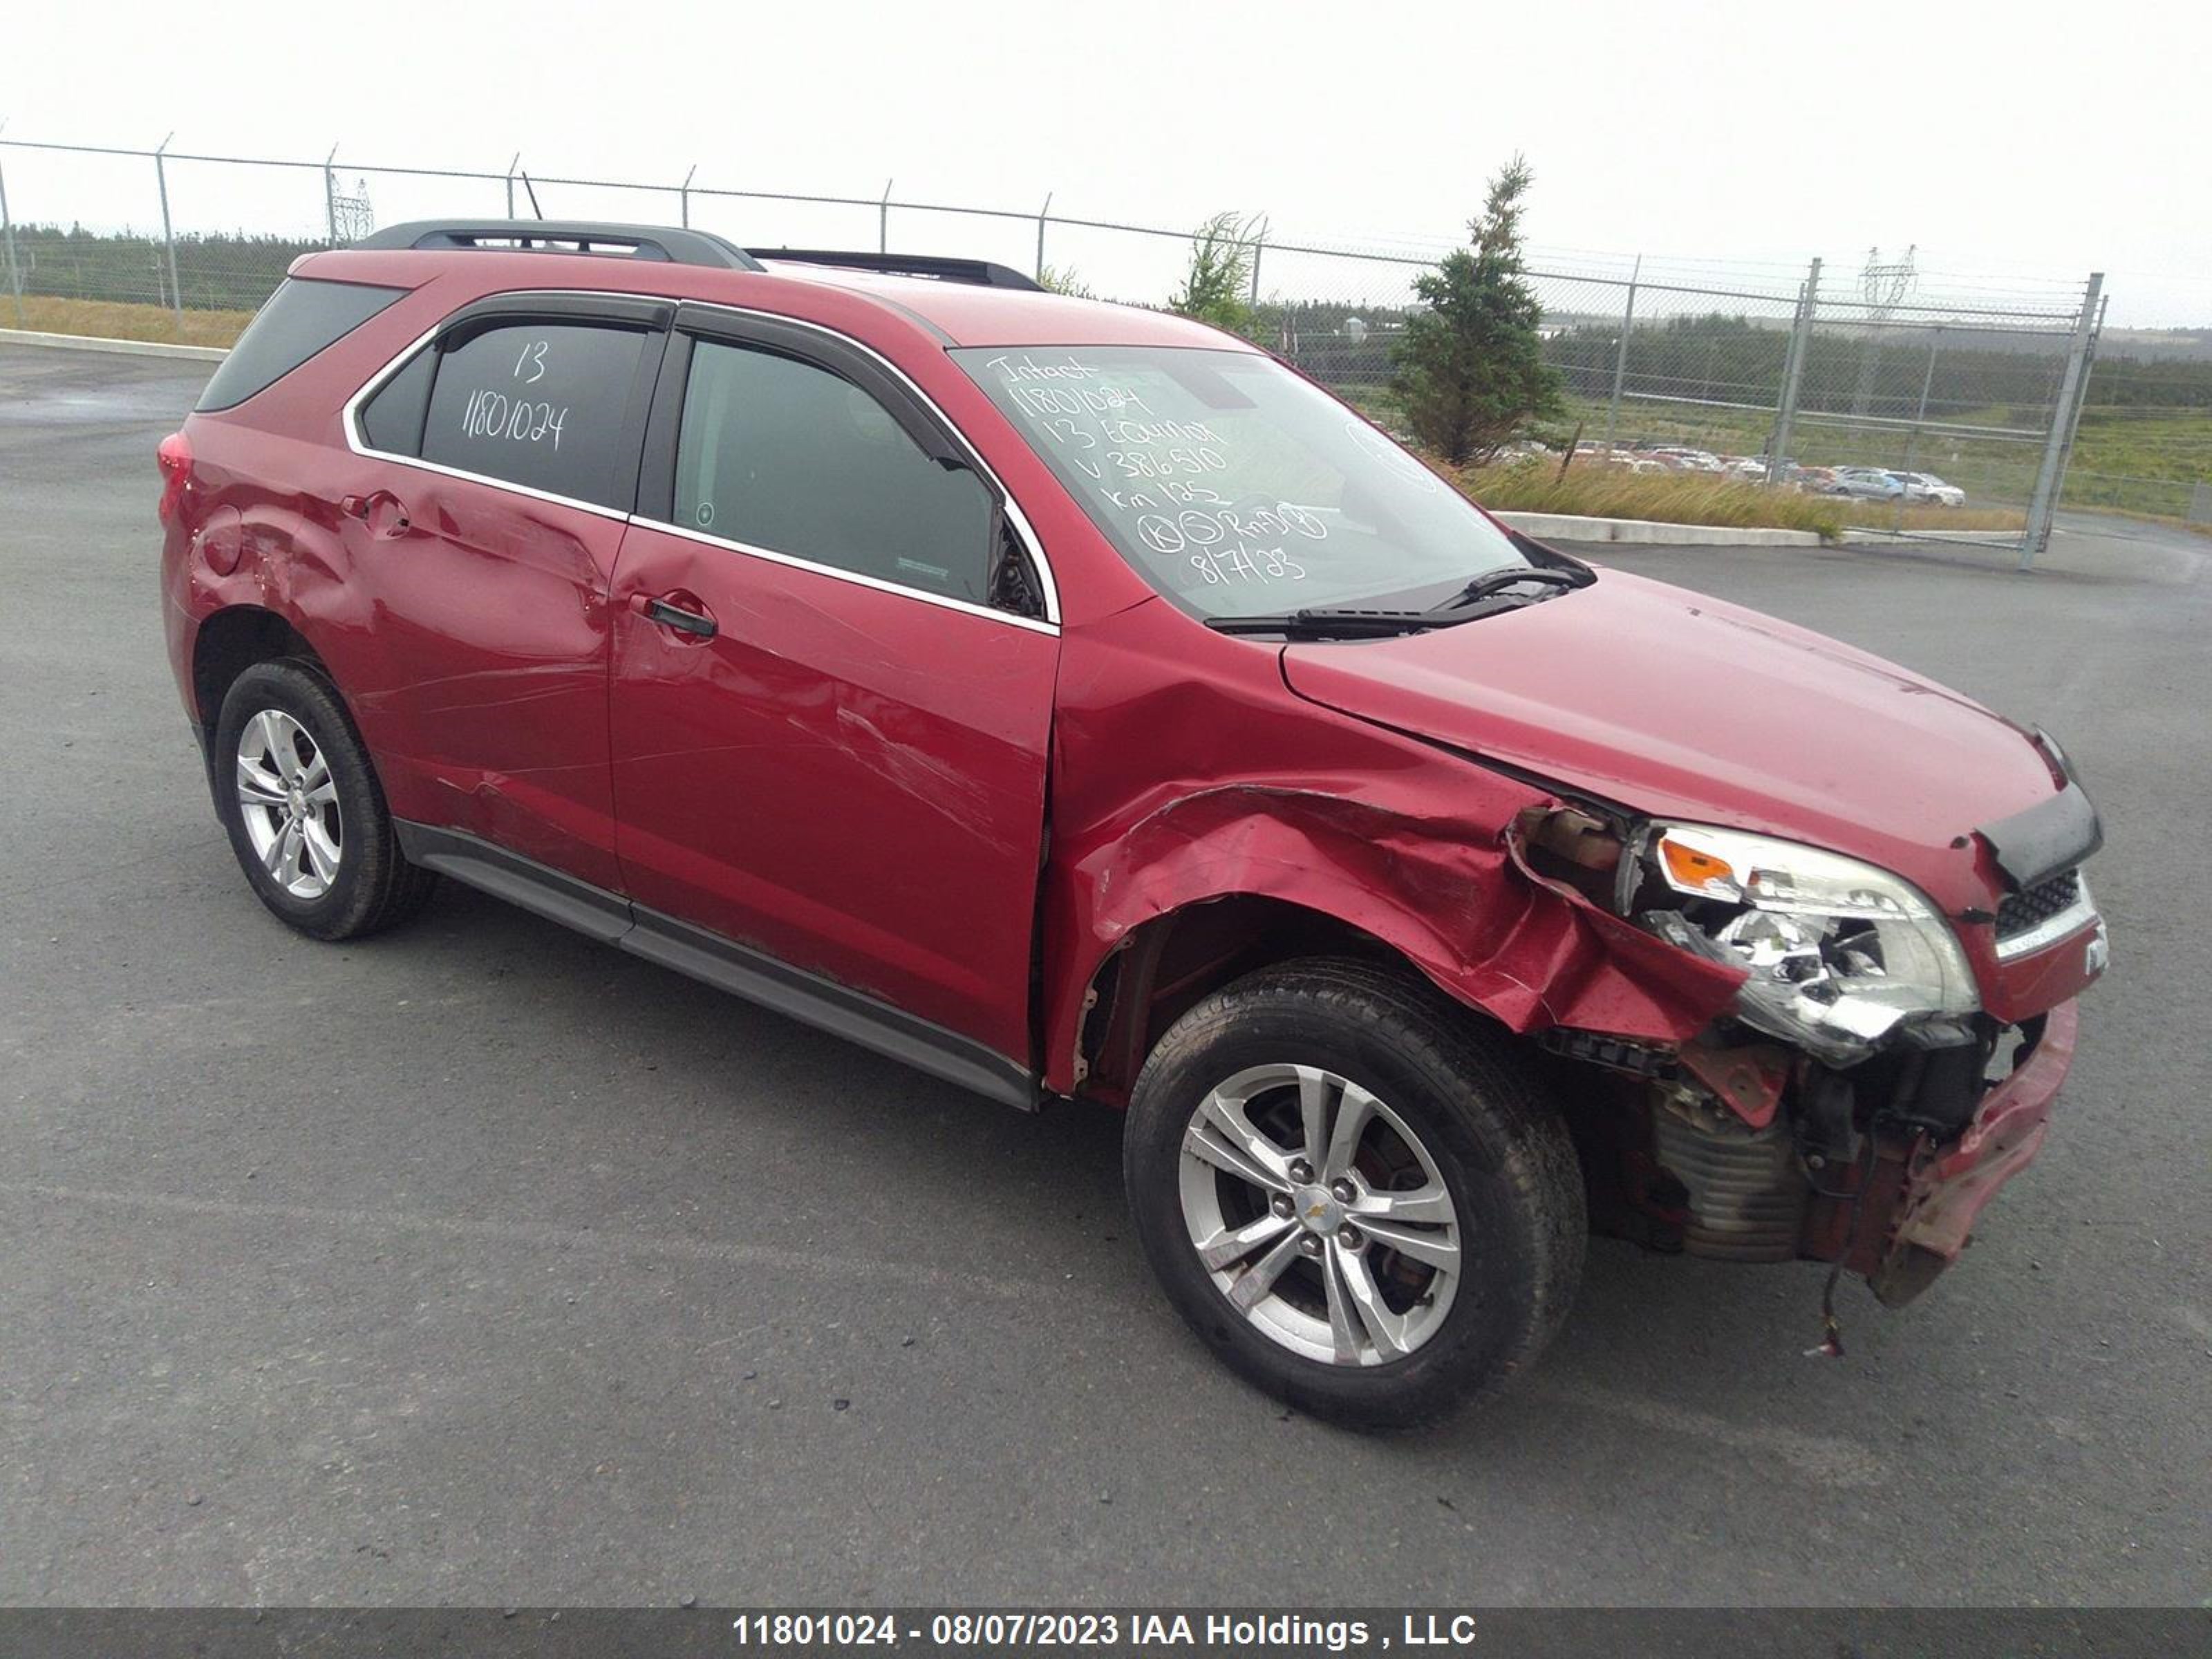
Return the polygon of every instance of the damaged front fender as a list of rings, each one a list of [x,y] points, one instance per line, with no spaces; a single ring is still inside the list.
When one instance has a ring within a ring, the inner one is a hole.
[[[1241,896],[1277,900],[1336,921],[1392,948],[1449,994],[1521,1034],[1561,1024],[1670,1045],[1688,1040],[1733,1003],[1742,972],[1676,950],[1602,908],[1567,883],[1538,873],[1522,843],[1521,815],[1561,806],[1535,787],[1401,735],[1304,707],[1277,732],[1280,688],[1193,684],[1178,696],[1215,703],[1202,713],[1151,709],[1147,736],[1120,732],[1137,709],[1082,706],[1064,684],[1054,791],[1054,857],[1048,886],[1048,938],[1080,944],[1073,957],[1060,953],[1049,1011],[1047,1085],[1066,1093],[1079,1083],[1079,1022],[1102,965],[1145,924],[1196,904]],[[1114,801],[1109,779],[1080,769],[1102,757],[1163,756],[1184,761],[1183,774]],[[1245,776],[1220,780],[1226,743],[1197,743],[1192,732],[1234,732]]]
[[[1232,896],[1269,897],[1334,918],[1393,947],[1443,990],[1520,1034],[1556,1025],[1608,1032],[1641,1042],[1681,1043],[1731,1005],[1742,973],[1681,952],[1600,909],[1572,889],[1534,874],[1509,836],[1475,840],[1462,823],[1427,819],[1301,789],[1243,784],[1202,790],[1164,807],[1074,870],[1090,904],[1090,931],[1103,959],[1144,923],[1191,905]]]

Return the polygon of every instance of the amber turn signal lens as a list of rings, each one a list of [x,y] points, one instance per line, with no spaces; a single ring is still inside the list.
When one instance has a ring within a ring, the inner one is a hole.
[[[1662,840],[1661,850],[1669,878],[1680,887],[1692,890],[1702,889],[1715,882],[1734,884],[1737,879],[1733,867],[1721,858],[1686,845],[1670,836]]]

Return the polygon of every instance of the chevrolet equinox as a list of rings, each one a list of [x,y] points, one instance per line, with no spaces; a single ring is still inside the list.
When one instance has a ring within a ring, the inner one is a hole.
[[[1550,550],[1500,525],[1358,414],[1249,343],[1169,314],[1055,295],[982,261],[742,248],[700,231],[637,226],[434,222],[301,258],[160,451],[166,638],[224,829],[256,896],[305,934],[347,940],[406,920],[443,874],[1021,1109],[1071,1098],[1126,1109],[1124,1177],[1143,1251],[1198,1338],[1246,1376],[1309,1411],[1375,1426],[1425,1422],[1528,1366],[1565,1316],[1590,1231],[1706,1258],[1826,1261],[1901,1303],[1957,1258],[1983,1206],[2038,1152],[2106,939],[2081,872],[2100,825],[2057,744],[1903,669],[1797,627]]]

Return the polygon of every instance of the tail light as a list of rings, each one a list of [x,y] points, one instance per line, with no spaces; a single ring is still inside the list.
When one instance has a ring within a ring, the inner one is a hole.
[[[166,524],[174,520],[189,482],[192,463],[191,447],[181,431],[165,437],[157,447],[156,459],[165,483],[158,507],[159,519]]]

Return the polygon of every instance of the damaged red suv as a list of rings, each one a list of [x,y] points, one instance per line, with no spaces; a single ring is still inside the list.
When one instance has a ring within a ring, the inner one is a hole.
[[[687,229],[510,222],[410,224],[299,262],[161,453],[167,638],[222,821],[255,894],[286,923],[322,939],[358,938],[414,914],[442,873],[1019,1108],[1068,1097],[1127,1108],[1125,1177],[1144,1250],[1198,1336],[1244,1375],[1310,1411],[1371,1425],[1425,1420],[1528,1365],[1565,1315],[1590,1230],[1704,1256],[1837,1261],[1899,1303],[1956,1258],[1982,1206],[2037,1153],[2106,943],[2081,867],[2101,841],[2098,817],[2055,743],[1884,661],[1788,624],[1551,550],[1499,526],[1357,414],[1260,350],[1177,318],[1054,295],[981,262],[744,249]]]

